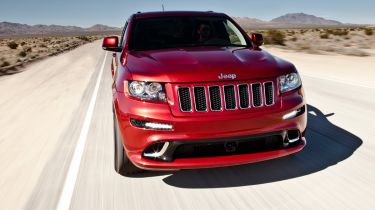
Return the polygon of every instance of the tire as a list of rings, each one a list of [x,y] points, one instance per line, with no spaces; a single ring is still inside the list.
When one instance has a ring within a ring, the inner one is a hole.
[[[114,167],[117,173],[124,176],[134,174],[141,173],[143,170],[135,166],[129,159],[125,153],[124,148],[122,142],[122,136],[119,130],[119,127],[115,113],[113,113],[114,127]]]

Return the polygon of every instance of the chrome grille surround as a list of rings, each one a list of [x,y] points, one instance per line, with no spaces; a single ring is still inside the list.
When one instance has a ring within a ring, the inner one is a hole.
[[[212,85],[194,85],[194,84],[177,86],[177,90],[180,112],[198,112],[202,113],[207,112],[215,112],[253,109],[259,108],[265,106],[269,107],[275,105],[275,99],[277,91],[273,81],[267,80],[263,82],[245,82],[234,84]]]

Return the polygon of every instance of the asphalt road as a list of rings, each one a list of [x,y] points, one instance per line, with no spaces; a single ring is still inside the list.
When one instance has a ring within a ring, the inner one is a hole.
[[[375,141],[373,135],[375,128],[375,87],[371,86],[371,79],[364,85],[343,74],[324,74],[310,69],[316,67],[325,68],[325,61],[317,62],[311,61],[312,55],[282,52],[280,57],[286,56],[300,69],[308,99],[308,125],[307,138],[308,144],[302,152],[283,158],[259,163],[223,168],[179,171],[175,172],[149,172],[133,177],[122,177],[113,170],[113,128],[111,104],[111,86],[112,80],[109,68],[111,55],[100,50],[99,42],[95,42],[66,53],[29,66],[22,73],[0,78],[0,209],[54,209],[58,207],[81,210],[86,209],[146,209],[215,209],[375,209]],[[326,59],[339,59],[336,61],[357,62],[353,57],[333,57],[325,56]],[[375,63],[372,57],[366,60],[370,65]],[[345,70],[360,73],[361,68]],[[362,68],[372,69],[367,65]]]

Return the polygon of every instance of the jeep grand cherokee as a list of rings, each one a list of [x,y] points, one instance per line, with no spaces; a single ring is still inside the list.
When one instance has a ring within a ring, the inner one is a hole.
[[[111,66],[113,77],[113,100],[115,143],[115,170],[123,175],[137,172],[141,169],[154,170],[170,170],[227,166],[267,160],[284,156],[300,151],[306,145],[305,134],[307,117],[305,100],[300,77],[294,65],[270,54],[260,48],[263,42],[262,34],[253,34],[249,37],[239,25],[225,14],[210,12],[150,12],[133,14],[125,25],[120,39],[116,36],[106,37],[103,41],[103,49],[114,52]]]

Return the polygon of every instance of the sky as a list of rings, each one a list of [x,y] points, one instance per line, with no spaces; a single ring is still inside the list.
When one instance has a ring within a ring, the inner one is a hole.
[[[132,14],[138,11],[144,12],[149,11],[160,11],[163,3],[166,10],[186,10],[223,12],[231,16],[245,16],[265,20],[269,20],[288,13],[292,13],[301,12],[339,21],[344,23],[375,24],[375,0],[273,0],[184,0],[108,0],[104,1],[90,0],[0,0],[0,22],[4,21],[28,24],[44,24],[73,25],[87,27],[97,24],[104,24],[118,27],[122,27],[128,17]]]

